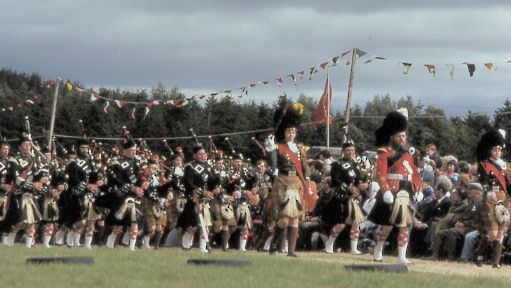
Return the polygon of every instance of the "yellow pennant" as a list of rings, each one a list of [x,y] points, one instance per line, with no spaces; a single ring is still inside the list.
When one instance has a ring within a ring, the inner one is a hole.
[[[498,68],[494,67],[492,63],[486,63],[484,64],[488,69],[488,70],[492,71],[496,71],[496,69]]]
[[[67,82],[65,86],[66,90],[69,92],[71,92],[73,89],[73,85],[69,82]]]

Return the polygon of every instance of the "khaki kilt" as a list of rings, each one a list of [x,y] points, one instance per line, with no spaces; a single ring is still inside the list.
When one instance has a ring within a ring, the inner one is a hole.
[[[143,205],[143,213],[145,221],[148,226],[153,226],[160,225],[165,226],[167,222],[167,213],[166,209],[162,209],[159,205],[152,200],[147,198],[144,198]]]
[[[236,225],[236,221],[234,217],[234,210],[233,210],[232,217],[228,216],[228,218],[226,213],[222,213],[222,205],[225,205],[221,199],[214,198],[210,203],[211,206],[212,220],[214,231],[218,232],[221,228],[223,226],[231,226]],[[233,209],[231,204],[230,209]]]
[[[272,200],[275,214],[277,219],[285,217],[295,218],[298,217],[303,217],[305,212],[302,182],[298,176],[289,176],[279,175],[276,179],[273,187]]]
[[[486,214],[487,218],[486,221],[487,225],[486,229],[489,230],[505,230],[508,224],[509,223],[498,223],[495,211],[495,206],[496,202],[495,202],[488,200],[485,205],[486,205]],[[500,191],[495,194],[497,195],[496,196],[498,201],[503,201],[505,208],[506,206],[509,210],[510,205],[510,201],[505,192],[504,191]]]

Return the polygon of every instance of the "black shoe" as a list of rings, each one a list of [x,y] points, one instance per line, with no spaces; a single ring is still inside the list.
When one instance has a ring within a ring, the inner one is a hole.
[[[277,245],[271,244],[269,250],[269,254],[271,255],[275,255],[278,249]]]
[[[382,263],[384,261],[382,259],[378,260],[373,258],[373,262],[375,262]]]
[[[476,265],[476,266],[481,267],[482,267],[484,258],[482,257],[484,256],[477,256],[474,261]]]

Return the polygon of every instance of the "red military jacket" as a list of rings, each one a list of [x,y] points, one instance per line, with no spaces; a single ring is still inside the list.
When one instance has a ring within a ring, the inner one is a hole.
[[[511,184],[511,179],[507,171],[502,169],[490,160],[486,160],[479,162],[479,171],[480,181],[482,185],[487,185],[494,186],[498,184],[500,189],[504,191],[507,195],[509,192],[508,188]]]
[[[413,158],[409,152],[405,152],[398,154],[387,147],[378,149],[378,157],[376,165],[377,170],[376,173],[376,179],[383,191],[390,191],[394,193],[398,192],[399,188],[399,181],[407,181],[411,182],[413,190],[408,192],[415,192],[420,189],[421,181],[421,177],[416,166],[415,166]]]

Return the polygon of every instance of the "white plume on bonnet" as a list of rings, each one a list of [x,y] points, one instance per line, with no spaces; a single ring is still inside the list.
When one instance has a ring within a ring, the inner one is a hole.
[[[408,119],[408,109],[406,107],[402,107],[396,110],[396,111],[401,114],[407,119]]]
[[[506,138],[506,131],[503,129],[498,129],[498,131],[502,136],[505,140]]]

